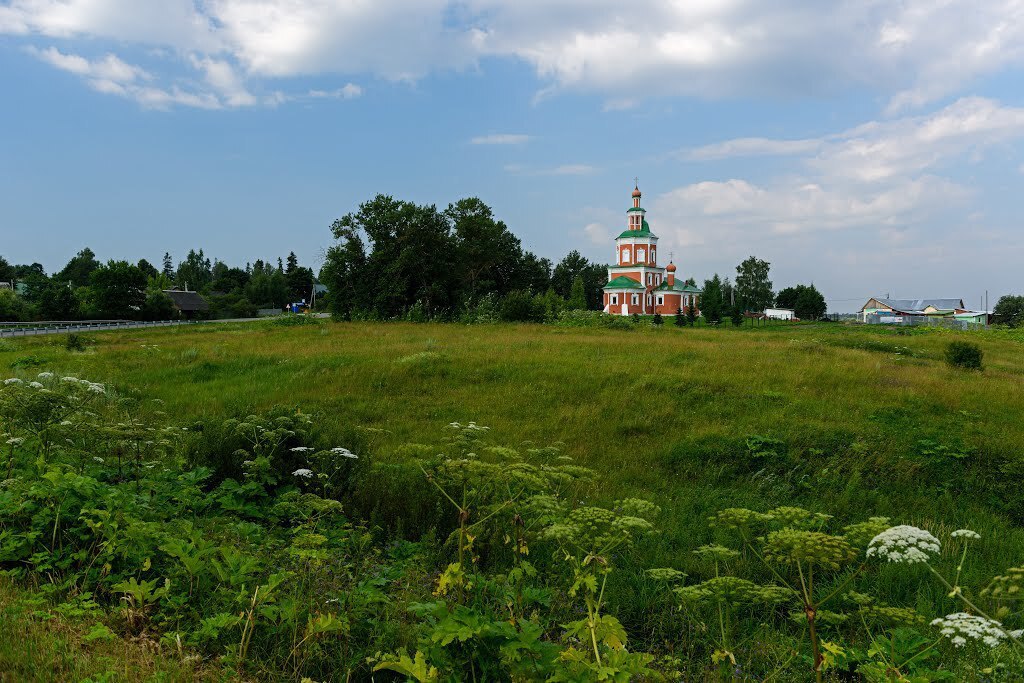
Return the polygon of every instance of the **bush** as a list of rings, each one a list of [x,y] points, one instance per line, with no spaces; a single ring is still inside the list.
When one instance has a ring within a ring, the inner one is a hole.
[[[79,335],[75,333],[69,333],[65,341],[65,348],[69,351],[85,351],[85,344],[83,338]]]
[[[547,311],[543,297],[536,297],[528,291],[513,291],[503,298],[500,307],[500,315],[502,320],[508,322],[543,322]]]
[[[983,354],[981,348],[974,342],[952,341],[947,347],[945,354],[946,362],[951,366],[965,369],[976,370],[982,370],[982,358]]]

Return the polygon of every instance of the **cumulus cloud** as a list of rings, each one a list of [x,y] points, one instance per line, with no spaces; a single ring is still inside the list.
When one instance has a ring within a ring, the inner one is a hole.
[[[963,98],[930,114],[871,122],[821,138],[804,140],[775,140],[767,138],[744,138],[726,141],[682,152],[681,157],[695,161],[768,154],[794,158],[782,175],[758,184],[742,178],[696,182],[657,196],[650,206],[662,225],[674,226],[663,230],[680,244],[693,240],[692,227],[697,225],[721,242],[763,243],[790,234],[842,230],[883,230],[888,245],[899,244],[899,235],[909,226],[927,223],[959,205],[965,205],[974,193],[943,174],[962,165],[966,158],[979,159],[985,150],[1024,137],[1024,108],[1008,107],[988,98]]]
[[[265,100],[249,94],[254,80],[331,74],[364,75],[393,80],[415,80],[435,70],[475,68],[486,58],[514,59],[529,64],[544,83],[541,91],[549,95],[562,90],[594,92],[604,96],[608,111],[636,106],[647,95],[686,95],[707,98],[763,96],[816,96],[855,87],[869,88],[888,98],[890,115],[937,101],[975,79],[1024,62],[1024,15],[1019,0],[972,0],[824,3],[813,0],[708,0],[696,2],[593,0],[583,12],[577,0],[394,0],[390,2],[333,2],[324,0],[12,0],[0,9],[0,33],[56,39],[95,39],[120,44],[164,49],[187,62],[194,58],[216,70],[227,63],[243,88],[217,89],[221,76],[204,67],[209,91],[227,107]]]
[[[474,145],[515,145],[522,144],[530,140],[531,136],[523,134],[491,134],[487,135],[473,137],[469,142]]]

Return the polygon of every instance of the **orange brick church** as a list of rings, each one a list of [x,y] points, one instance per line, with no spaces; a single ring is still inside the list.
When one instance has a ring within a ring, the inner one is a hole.
[[[646,314],[659,313],[663,315],[675,314],[680,309],[685,313],[692,306],[695,312],[699,311],[698,299],[703,292],[696,287],[676,280],[676,267],[671,260],[665,268],[657,265],[657,247],[658,237],[652,233],[645,217],[646,211],[640,206],[641,194],[637,184],[632,194],[633,206],[627,210],[628,228],[616,238],[615,264],[608,267],[608,282],[604,287],[604,312],[617,315]]]

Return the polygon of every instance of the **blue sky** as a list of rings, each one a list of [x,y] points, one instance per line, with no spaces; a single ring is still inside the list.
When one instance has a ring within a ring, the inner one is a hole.
[[[192,247],[235,264],[297,252],[302,262],[318,265],[334,220],[378,192],[442,206],[464,196],[480,196],[533,251],[557,261],[571,248],[604,263],[625,220],[634,175],[639,177],[650,224],[685,275],[729,274],[750,253],[771,261],[775,288],[813,280],[837,311],[855,309],[867,296],[962,297],[976,307],[982,294],[1024,293],[1021,193],[1024,176],[1024,11],[1015,0],[864,2],[690,0],[686,2],[538,0],[393,0],[389,2],[294,0],[0,0],[0,254],[13,262],[41,262],[52,272],[85,245],[102,257],[159,260],[166,250],[179,260]]]

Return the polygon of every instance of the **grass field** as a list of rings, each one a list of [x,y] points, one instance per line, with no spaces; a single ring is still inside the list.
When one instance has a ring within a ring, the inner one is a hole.
[[[340,443],[359,426],[376,463],[401,459],[401,443],[437,443],[448,423],[473,421],[490,427],[495,443],[563,443],[565,452],[605,476],[595,501],[642,495],[662,506],[661,531],[632,561],[643,567],[672,566],[687,570],[690,550],[715,538],[706,521],[714,511],[733,505],[761,509],[788,503],[856,522],[876,514],[941,532],[968,526],[987,539],[965,576],[976,582],[1024,561],[1024,496],[1018,491],[1024,456],[1024,338],[1003,332],[961,333],[934,331],[900,334],[895,330],[828,324],[761,328],[601,330],[544,326],[337,323],[303,325],[239,324],[95,334],[84,353],[65,350],[62,338],[44,337],[0,344],[0,367],[13,373],[49,370],[99,381],[163,401],[171,418],[183,424],[213,416],[241,415],[283,404],[312,413],[321,432]],[[645,616],[664,599],[629,571],[618,580],[620,618],[642,639],[660,637]],[[901,572],[883,570],[878,578],[887,595],[901,597],[928,616],[949,607],[940,587]],[[946,343],[969,337],[984,349],[984,372],[950,369],[942,360]],[[362,500],[360,514],[382,519],[395,514]]]

